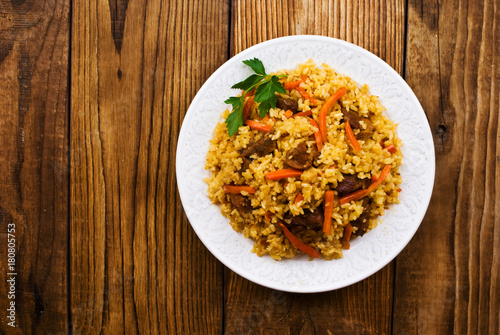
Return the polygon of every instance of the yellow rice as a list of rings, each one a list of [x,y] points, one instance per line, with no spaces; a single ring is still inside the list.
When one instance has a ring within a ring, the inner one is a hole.
[[[314,129],[306,117],[285,118],[285,111],[278,108],[271,109],[266,123],[273,124],[272,139],[277,141],[277,150],[263,157],[256,156],[247,171],[239,173],[243,161],[240,155],[241,150],[262,137],[263,133],[244,125],[230,139],[223,119],[216,127],[206,161],[206,168],[211,172],[210,177],[205,179],[208,185],[208,196],[214,204],[219,204],[221,213],[230,219],[230,223],[235,230],[256,241],[252,251],[259,256],[269,254],[273,259],[291,258],[301,252],[285,237],[280,224],[286,211],[298,215],[309,209],[313,210],[324,203],[325,191],[334,189],[343,178],[343,174],[355,174],[361,179],[379,176],[385,165],[391,164],[391,172],[381,185],[368,195],[371,199],[370,204],[371,218],[369,222],[369,230],[377,226],[377,216],[383,215],[390,204],[398,203],[399,185],[402,181],[398,170],[402,162],[401,141],[396,135],[396,124],[383,115],[384,108],[377,97],[369,94],[368,85],[358,87],[355,81],[324,64],[318,68],[311,59],[295,69],[279,71],[275,74],[288,74],[284,82],[300,80],[304,74],[308,79],[299,85],[318,101],[314,107],[309,100],[305,100],[295,89],[281,96],[298,100],[299,111],[312,110],[312,116],[317,122],[322,104],[340,88],[346,87],[347,92],[333,107],[327,115],[328,142],[323,144],[318,166],[309,168],[299,178],[287,178],[286,183],[265,179],[265,173],[288,167],[284,164],[286,153],[302,142],[310,141]],[[331,234],[327,235],[320,230],[305,229],[296,234],[297,238],[319,251],[324,259],[330,260],[343,257],[341,241],[346,224],[358,218],[363,211],[362,199],[340,206],[338,202],[339,197],[335,191],[335,204],[333,209]],[[365,141],[360,140],[362,151],[354,151],[345,133],[340,104],[364,117],[369,117],[375,129],[371,138]],[[249,195],[253,209],[250,215],[244,219],[230,202],[222,187],[227,184],[248,185],[256,189],[255,194]],[[262,122],[258,115],[256,103],[249,114],[250,119]],[[391,144],[399,149],[393,155],[383,148]],[[295,206],[295,199],[299,191],[303,194],[304,200]],[[264,216],[269,210],[273,215],[267,222]],[[224,120],[231,111],[227,110],[221,114]]]

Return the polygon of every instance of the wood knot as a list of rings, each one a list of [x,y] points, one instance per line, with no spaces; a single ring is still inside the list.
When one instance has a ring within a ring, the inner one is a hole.
[[[117,70],[117,75],[120,80],[121,80],[122,76],[122,72],[120,68]]]
[[[443,124],[439,124],[436,131],[438,135],[443,136],[445,133],[446,135],[447,129],[446,125]]]

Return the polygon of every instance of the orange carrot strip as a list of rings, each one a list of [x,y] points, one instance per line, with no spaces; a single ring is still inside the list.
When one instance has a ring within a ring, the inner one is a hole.
[[[373,181],[371,185],[366,189],[356,191],[341,198],[340,197],[339,203],[342,205],[348,203],[348,202],[358,200],[362,198],[372,192],[375,188],[379,186],[382,182],[389,174],[391,169],[391,165],[386,165],[382,171],[381,175],[379,177],[376,181]]]
[[[225,193],[238,194],[242,192],[242,191],[252,194],[256,192],[255,188],[254,188],[250,186],[243,185],[239,186],[231,185],[225,185],[224,184],[223,189]]]
[[[392,144],[384,148],[386,150],[390,153],[393,154],[397,152],[397,148],[393,145]]]
[[[285,118],[287,118],[287,119],[293,116],[293,112],[291,110],[287,110],[284,114]]]
[[[295,199],[295,205],[298,205],[302,200],[303,202],[304,198],[302,194],[303,193],[298,193],[298,194]]]
[[[309,78],[305,75],[303,75],[302,77],[301,75],[301,80],[292,81],[288,82],[284,82],[283,85],[284,88],[289,91],[298,87],[301,83],[306,81]]]
[[[310,110],[306,111],[305,111],[294,114],[294,117],[300,116],[305,117],[310,116],[312,115],[312,111]]]
[[[334,197],[334,191],[330,190],[325,192],[325,204],[324,215],[323,232],[328,235],[331,231],[331,222],[333,209]]]
[[[287,90],[289,91],[293,89],[295,89],[305,80],[298,80],[296,81],[292,81],[283,83],[283,87]]]
[[[349,250],[350,248],[350,243],[349,243],[353,230],[353,226],[349,223],[345,226],[344,231],[344,232],[341,243],[342,243],[343,248]]]
[[[319,116],[319,126],[321,134],[323,139],[323,143],[327,143],[327,128],[326,117],[328,113],[337,100],[341,97],[346,93],[346,88],[344,87],[340,89],[335,93],[325,102],[321,108]]]
[[[280,224],[282,228],[285,235],[296,248],[309,255],[314,258],[318,258],[321,254],[315,249],[310,246],[305,244],[292,234],[284,224],[280,222]]]
[[[310,119],[310,121],[311,125],[315,128],[314,130],[314,134],[317,147],[318,151],[321,151],[322,149],[323,141],[322,136],[319,130],[319,126],[318,125],[314,119]]]
[[[283,170],[278,170],[270,172],[268,172],[265,176],[267,179],[272,180],[278,180],[291,177],[299,177],[302,175],[303,171],[292,169],[281,169]]]
[[[342,205],[350,202],[351,201],[359,200],[360,199],[367,195],[368,195],[367,189],[363,189],[354,192],[345,196],[341,197],[339,201],[340,205]]]
[[[245,98],[249,97],[250,96],[255,95],[256,88],[253,88],[251,91],[247,92],[245,90],[241,93],[243,94],[243,93],[245,94]]]
[[[269,133],[273,126],[268,124],[261,123],[251,120],[245,120],[245,124],[251,127],[252,129],[257,130],[264,132]]]
[[[303,89],[303,88],[299,87],[294,88],[297,90],[304,99],[309,100],[312,104],[316,105],[317,104],[317,100],[314,98],[307,92]]]
[[[366,190],[368,191],[367,194],[371,193],[375,188],[379,186],[382,182],[389,174],[391,169],[391,165],[387,164],[382,171],[382,172],[378,179],[369,186]]]
[[[355,137],[349,122],[346,119],[345,126],[346,134],[354,149],[354,150],[359,151],[361,150],[361,147],[359,143]]]
[[[353,227],[349,222],[345,227],[344,229],[343,240],[348,241],[346,242],[350,241],[351,236],[353,231]]]
[[[247,120],[249,112],[254,102],[254,95],[251,95],[246,101],[243,108],[243,120]]]

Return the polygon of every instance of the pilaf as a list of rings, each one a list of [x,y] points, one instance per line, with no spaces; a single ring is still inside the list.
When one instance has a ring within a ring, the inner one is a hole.
[[[206,168],[212,173],[205,180],[208,185],[208,196],[214,204],[220,204],[221,213],[228,218],[233,229],[254,240],[253,252],[260,256],[268,254],[274,259],[291,258],[303,252],[313,257],[321,256],[327,260],[342,258],[342,249],[348,249],[350,239],[361,236],[378,225],[378,219],[391,204],[397,203],[402,180],[398,170],[403,158],[401,151],[402,142],[396,135],[396,124],[383,115],[384,109],[377,96],[370,95],[367,84],[359,88],[355,81],[324,64],[319,68],[310,60],[294,69],[278,71],[286,93],[277,95],[277,105],[261,120],[251,93],[244,99],[249,108],[244,125],[230,138],[223,120],[216,126],[206,161]],[[227,110],[221,116],[225,120],[231,111]]]

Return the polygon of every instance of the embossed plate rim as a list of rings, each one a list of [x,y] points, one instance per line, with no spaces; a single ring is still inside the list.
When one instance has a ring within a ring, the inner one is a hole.
[[[182,204],[191,225],[202,242],[213,255],[226,266],[243,277],[263,286],[283,291],[302,293],[322,292],[338,289],[358,282],[375,273],[395,258],[409,242],[419,227],[427,209],[432,192],[435,170],[434,146],[431,131],[424,112],[418,100],[406,82],[387,63],[368,51],[351,43],[329,37],[308,35],[297,35],[273,39],[253,46],[234,56],[215,71],[200,89],[193,100],[185,116],[178,140],[176,159],[177,184]],[[401,169],[403,179],[401,203],[390,208],[377,228],[364,236],[353,241],[351,249],[344,252],[344,259],[330,261],[318,260],[309,261],[305,256],[277,262],[268,256],[259,257],[251,252],[253,241],[234,231],[226,218],[221,215],[218,206],[210,204],[207,194],[207,187],[202,179],[209,174],[204,169],[205,158],[208,150],[208,140],[212,135],[216,123],[220,121],[220,115],[227,106],[222,102],[230,95],[235,93],[229,87],[251,73],[240,61],[255,57],[262,59],[268,72],[284,68],[292,68],[312,57],[319,67],[324,61],[339,72],[351,77],[360,85],[368,83],[371,95],[380,92],[381,103],[388,108],[387,114],[399,124],[398,133],[404,144],[402,150],[405,157]]]

